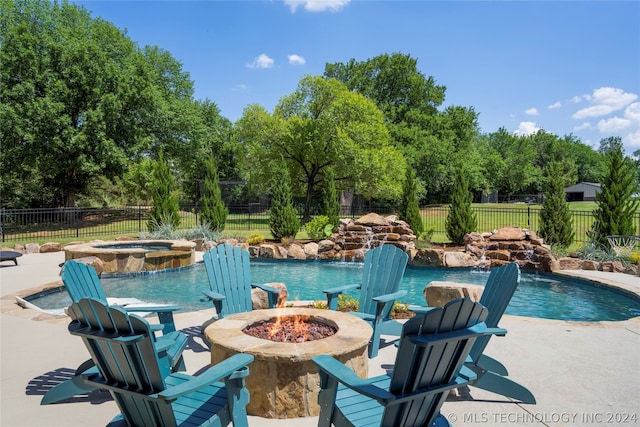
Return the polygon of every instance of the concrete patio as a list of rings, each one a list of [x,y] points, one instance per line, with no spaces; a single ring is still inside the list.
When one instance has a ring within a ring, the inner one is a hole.
[[[461,390],[459,398],[449,398],[441,410],[455,426],[489,426],[512,425],[535,426],[627,426],[640,425],[640,317],[618,322],[570,322],[519,317],[505,315],[501,325],[510,331],[505,338],[492,338],[486,353],[503,362],[510,369],[510,377],[529,388],[537,398],[537,405],[520,404],[473,387]],[[15,304],[15,293],[59,280],[59,263],[64,261],[64,253],[26,255],[20,258],[17,266],[7,262],[0,264],[1,305],[0,310],[0,424],[4,427],[41,425],[56,426],[105,426],[119,411],[107,393],[97,391],[54,405],[40,406],[45,380],[55,372],[65,376],[89,356],[81,341],[67,332],[67,320],[48,316],[34,310],[21,308]],[[209,350],[199,331],[199,326],[211,316],[211,309],[198,312],[176,315],[177,326],[190,336],[189,345],[185,353],[188,372],[195,373],[210,362]],[[640,293],[640,278],[624,274],[578,271],[565,272],[608,282]],[[394,346],[384,346],[377,358],[369,360],[369,376],[378,375],[391,368],[395,357]],[[250,426],[308,426],[317,424],[315,418],[279,420],[250,417]]]

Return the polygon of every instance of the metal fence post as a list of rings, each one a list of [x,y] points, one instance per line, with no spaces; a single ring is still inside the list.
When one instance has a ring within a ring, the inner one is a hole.
[[[0,216],[0,226],[2,238],[2,242],[5,242],[5,222],[6,208],[2,207],[2,212]]]

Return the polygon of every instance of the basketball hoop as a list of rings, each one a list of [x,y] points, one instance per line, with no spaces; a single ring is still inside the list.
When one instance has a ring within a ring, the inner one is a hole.
[[[640,241],[640,236],[630,236],[616,235],[606,236],[609,242],[616,255],[620,257],[629,257],[633,251],[637,242]]]

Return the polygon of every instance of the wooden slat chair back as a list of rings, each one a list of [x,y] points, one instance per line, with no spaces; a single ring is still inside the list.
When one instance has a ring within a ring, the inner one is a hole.
[[[517,263],[510,263],[503,266],[492,269],[485,285],[481,298],[479,302],[487,308],[489,312],[486,322],[488,328],[497,328],[500,321],[518,286],[520,282],[520,270]],[[491,338],[491,334],[477,340],[471,351],[470,356],[473,360],[477,360],[484,351]]]
[[[246,312],[252,310],[251,290],[253,286],[266,291],[270,308],[274,308],[278,300],[279,290],[265,285],[252,283],[250,275],[250,259],[248,251],[239,247],[226,244],[221,244],[204,253],[203,257],[210,288],[201,292],[207,297],[203,300],[212,301],[216,310],[218,318],[222,318],[231,314]]]
[[[63,283],[73,302],[77,302],[82,298],[94,298],[104,302],[116,305],[121,305],[126,311],[133,312],[131,311],[148,313],[155,312],[162,326],[162,332],[166,334],[176,330],[173,312],[179,310],[180,306],[165,304],[156,304],[146,303],[133,299],[136,303],[130,306],[116,302],[106,296],[100,280],[95,269],[91,266],[72,260],[64,262],[61,275]]]
[[[77,261],[69,260],[64,263],[61,276],[64,285],[73,302],[77,302],[82,298],[94,298],[106,302],[107,298],[95,268]]]
[[[327,304],[330,309],[337,310],[339,295],[359,288],[359,301],[358,312],[354,314],[371,324],[373,331],[372,338],[368,350],[368,354],[370,358],[376,357],[379,349],[381,334],[399,336],[402,324],[392,319],[391,314],[395,301],[405,295],[408,291],[399,289],[408,261],[408,255],[402,250],[392,244],[386,244],[367,251],[364,259],[362,283],[341,286],[323,290],[327,297]]]
[[[365,255],[362,285],[360,289],[359,312],[375,315],[377,314],[378,306],[374,298],[383,295],[397,292],[404,274],[408,260],[408,254],[393,245],[388,244],[380,247],[381,248],[367,251]],[[386,304],[379,315],[384,320],[389,320],[393,306],[393,302],[390,304]]]
[[[485,322],[491,333],[477,339],[473,347],[463,370],[463,375],[473,375],[477,378],[472,382],[473,386],[518,400],[524,403],[535,404],[536,400],[533,394],[525,387],[508,378],[508,370],[501,362],[485,354],[485,350],[490,340],[493,335],[505,336],[507,330],[499,327],[499,323],[520,282],[520,269],[517,263],[510,263],[492,270],[483,291],[480,301],[490,312]],[[473,370],[473,374],[468,373]]]
[[[162,374],[168,368],[159,348],[149,323],[134,314],[130,315],[118,307],[110,307],[98,300],[84,298],[71,306],[69,312],[73,320],[69,326],[70,334],[81,336],[100,373],[85,375],[85,381],[94,386],[109,389],[122,414],[114,420],[114,425],[124,424],[132,426],[155,426],[228,425],[235,416],[238,426],[247,426],[245,406],[248,401],[248,392],[244,386],[244,377],[249,374],[246,365],[254,358],[248,354],[238,355],[210,368],[198,378],[176,372],[166,377]]]
[[[312,359],[320,367],[321,385],[319,400],[321,408],[318,425],[322,427],[337,426],[377,426],[394,427],[438,425],[449,425],[444,417],[440,416],[440,409],[450,390],[466,384],[469,380],[459,376],[459,372],[474,342],[486,329],[484,322],[488,311],[480,304],[467,299],[459,299],[450,302],[444,307],[435,308],[424,315],[408,320],[403,327],[394,367],[392,374],[363,380],[335,359],[328,356],[317,356]]]

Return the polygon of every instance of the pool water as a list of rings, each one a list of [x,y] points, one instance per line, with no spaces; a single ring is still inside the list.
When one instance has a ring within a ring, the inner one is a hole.
[[[541,318],[581,321],[623,320],[640,315],[640,301],[611,289],[595,285],[591,282],[546,274],[522,272],[520,283],[506,311],[507,314]],[[288,300],[322,300],[326,298],[322,290],[346,284],[358,283],[362,275],[362,263],[350,262],[262,260],[251,259],[251,278],[254,283],[282,282],[286,284],[289,293]],[[200,263],[191,268],[174,271],[140,275],[103,278],[102,282],[106,295],[113,297],[134,297],[148,302],[180,304],[183,311],[193,311],[212,307],[211,302],[200,302],[201,290],[209,288],[204,266]],[[489,270],[426,268],[407,267],[400,289],[409,291],[402,301],[411,304],[424,305],[423,288],[432,281],[450,281],[484,285],[488,279]],[[43,309],[58,309],[71,304],[67,293],[63,291],[37,298],[31,302]]]

